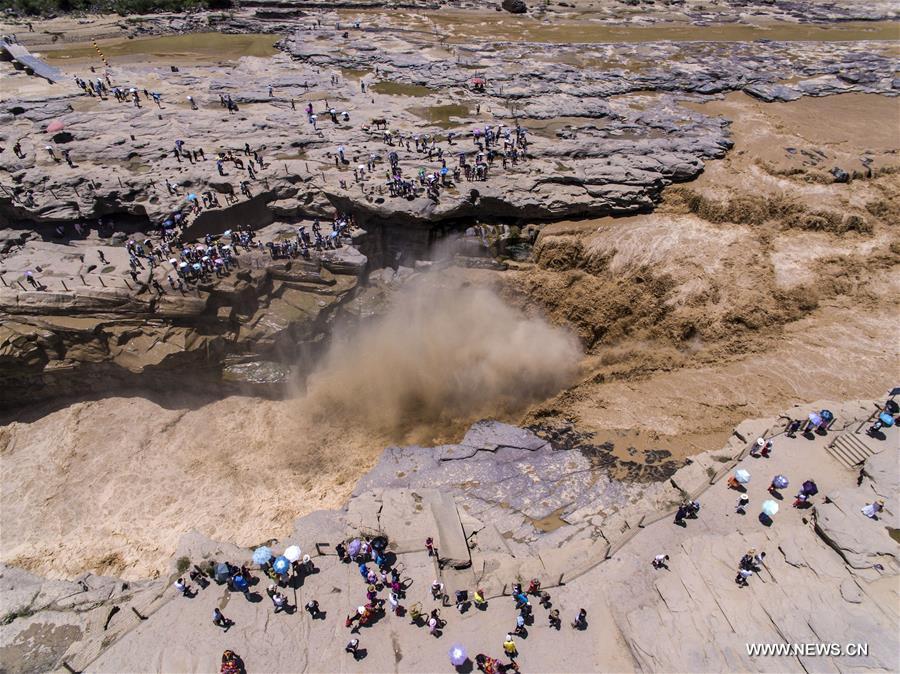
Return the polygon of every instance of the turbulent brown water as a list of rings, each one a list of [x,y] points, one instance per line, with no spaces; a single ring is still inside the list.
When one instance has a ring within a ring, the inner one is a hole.
[[[137,578],[164,569],[182,533],[194,529],[214,538],[249,546],[288,533],[295,518],[315,509],[342,506],[358,478],[390,443],[446,438],[482,416],[519,416],[529,402],[549,396],[570,382],[579,361],[578,342],[567,332],[512,309],[487,289],[421,286],[402,291],[384,317],[336,340],[311,379],[307,394],[281,401],[234,397],[206,404],[178,394],[110,398],[76,404],[45,414],[33,409],[35,420],[0,426],[0,456],[3,465],[2,514],[4,537],[2,560],[53,575],[73,576],[88,568]]]
[[[393,434],[445,432],[446,427],[471,420],[476,416],[514,414],[530,402],[543,399],[572,382],[581,350],[575,337],[539,318],[529,318],[509,306],[487,288],[464,287],[452,289],[419,282],[403,290],[386,315],[356,334],[337,337],[320,370],[312,376],[305,405],[313,404],[329,416],[336,414],[373,429]]]

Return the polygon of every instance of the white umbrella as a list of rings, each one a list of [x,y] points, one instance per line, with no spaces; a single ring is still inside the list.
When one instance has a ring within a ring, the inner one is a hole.
[[[294,562],[300,559],[302,554],[300,547],[296,545],[292,545],[285,549],[283,556],[289,560],[289,561]]]
[[[743,469],[739,469],[734,472],[734,476],[737,481],[742,484],[747,484],[750,480],[750,474],[747,470]]]
[[[770,517],[774,515],[778,512],[779,508],[778,504],[773,500],[766,500],[762,505],[762,512],[766,515]]]

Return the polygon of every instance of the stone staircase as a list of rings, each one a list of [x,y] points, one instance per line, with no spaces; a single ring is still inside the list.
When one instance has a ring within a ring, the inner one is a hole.
[[[870,438],[863,433],[848,431],[839,435],[828,445],[827,450],[838,461],[850,469],[854,469],[871,456],[881,451],[883,447],[875,446]]]

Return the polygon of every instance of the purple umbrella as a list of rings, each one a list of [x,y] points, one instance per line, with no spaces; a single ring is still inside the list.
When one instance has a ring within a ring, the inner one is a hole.
[[[355,557],[359,554],[362,544],[359,539],[355,539],[348,545],[348,552],[351,557]]]
[[[456,667],[463,665],[468,658],[465,648],[462,645],[456,644],[451,647],[449,652],[450,662]]]

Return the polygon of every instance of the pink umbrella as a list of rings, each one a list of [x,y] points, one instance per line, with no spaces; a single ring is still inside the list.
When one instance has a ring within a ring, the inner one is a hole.
[[[61,131],[64,127],[64,123],[58,119],[56,119],[49,123],[46,129],[47,133],[55,133]]]

